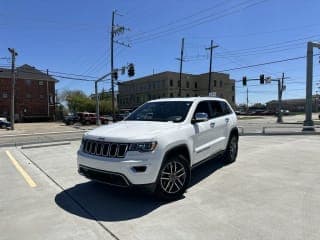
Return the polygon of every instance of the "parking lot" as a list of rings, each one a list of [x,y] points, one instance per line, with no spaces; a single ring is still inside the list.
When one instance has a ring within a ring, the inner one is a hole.
[[[89,181],[77,174],[76,154],[80,141],[64,142],[58,146],[43,146],[37,145],[26,148],[0,147],[1,158],[0,165],[0,239],[319,239],[320,231],[320,191],[319,136],[241,136],[239,146],[239,154],[236,162],[225,166],[219,158],[214,159],[195,169],[190,187],[182,200],[169,203],[161,202],[141,191],[124,191]]]

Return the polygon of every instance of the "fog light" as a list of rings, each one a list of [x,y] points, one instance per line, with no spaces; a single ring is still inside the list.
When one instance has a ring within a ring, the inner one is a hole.
[[[135,166],[137,167],[132,167],[133,171],[138,172],[145,172],[147,167],[145,166]]]

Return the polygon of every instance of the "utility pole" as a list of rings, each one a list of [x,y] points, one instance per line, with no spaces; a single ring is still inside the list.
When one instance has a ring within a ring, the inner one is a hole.
[[[285,89],[284,82],[284,73],[282,73],[282,78],[280,79],[278,79],[278,110],[277,123],[281,123],[283,122],[282,115],[283,115],[281,111],[282,109],[282,94]]]
[[[248,86],[247,89],[246,93],[247,95],[246,94],[247,108],[247,113],[249,110],[249,95]]]
[[[112,18],[111,35],[111,58],[110,62],[111,68],[111,83],[112,101],[112,118],[114,122],[115,116],[115,111],[114,94],[114,78],[113,74],[114,68],[114,64],[113,60],[114,54],[113,55],[114,47],[114,24],[115,10],[113,10],[112,14]],[[99,105],[98,98],[97,99],[97,105]],[[101,125],[98,123],[101,121],[97,121],[97,125]],[[99,115],[99,111],[97,110],[98,115]],[[97,88],[96,90],[96,95],[97,93]],[[98,84],[94,85],[97,86],[97,85]],[[99,109],[99,107],[96,108]],[[97,117],[98,119],[98,116]]]
[[[209,72],[209,76],[208,91],[208,96],[211,91],[211,83],[212,67],[212,63],[213,49],[218,47],[218,45],[213,45],[213,40],[211,40],[211,42],[210,47],[206,48],[206,50],[210,50],[210,59]]]
[[[182,38],[181,47],[181,53],[180,58],[178,58],[176,59],[180,61],[180,66],[179,81],[179,89],[178,96],[181,97],[182,81],[182,66],[184,59],[183,60],[184,46],[184,38]]]
[[[12,59],[11,68],[11,78],[12,84],[11,101],[11,114],[10,118],[11,122],[11,130],[14,130],[15,116],[15,91],[16,71],[15,66],[16,56],[18,55],[14,48],[8,48],[8,49],[11,54],[11,61]]]
[[[115,10],[113,10],[112,15],[111,34],[111,42],[110,40],[111,48],[110,52],[111,56],[110,64],[111,66],[111,83],[112,101],[112,113],[113,121],[115,118],[115,104],[114,100],[115,96],[114,91],[114,79],[115,81],[114,76],[113,74],[115,70],[114,67],[114,43],[115,43],[128,47],[130,47],[130,45],[120,42],[114,40],[114,37],[119,34],[123,33],[125,30],[129,30],[129,29],[122,26],[115,25],[115,16],[116,14],[120,16],[122,15],[116,13],[118,12]]]
[[[303,126],[303,131],[315,131],[314,127],[314,123],[312,120],[312,90],[313,70],[313,48],[315,47],[320,48],[320,43],[311,42],[307,42],[307,56],[306,77],[306,105],[305,112],[306,110],[305,120]]]

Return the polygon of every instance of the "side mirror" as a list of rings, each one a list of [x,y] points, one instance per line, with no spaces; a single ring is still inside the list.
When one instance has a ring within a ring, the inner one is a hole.
[[[203,112],[199,112],[195,114],[195,118],[193,120],[192,118],[192,123],[194,123],[208,121],[208,114]]]

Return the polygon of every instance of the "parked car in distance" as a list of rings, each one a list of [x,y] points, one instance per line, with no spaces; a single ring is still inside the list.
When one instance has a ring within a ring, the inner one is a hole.
[[[209,97],[195,97],[193,98],[174,98],[153,100],[144,104],[122,121],[111,125],[102,126],[84,134],[78,153],[77,161],[79,174],[96,181],[124,188],[134,186],[147,187],[158,196],[163,199],[170,200],[180,198],[187,188],[190,182],[192,168],[216,156],[221,155],[226,163],[231,163],[236,160],[238,149],[238,132],[236,115],[227,101],[221,98]]]
[[[9,122],[6,118],[2,117],[0,119],[0,128],[7,128],[11,127],[11,122]]]
[[[76,114],[70,115],[64,117],[63,122],[67,125],[71,125],[75,123],[79,122],[82,124],[87,125],[92,124],[96,124],[96,113],[82,112],[77,112]],[[100,116],[100,122],[103,124],[108,124],[109,120],[109,118],[105,116]]]
[[[76,114],[72,114],[74,115],[68,115],[64,117],[63,122],[67,125],[73,125],[75,123],[79,122],[80,119],[78,115]]]

